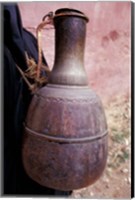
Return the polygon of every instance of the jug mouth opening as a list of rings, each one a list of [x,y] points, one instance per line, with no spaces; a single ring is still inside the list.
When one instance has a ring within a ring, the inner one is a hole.
[[[69,16],[76,16],[80,17],[85,18],[85,19],[88,23],[89,19],[83,12],[82,12],[78,10],[70,8],[62,8],[55,11],[55,16],[53,17],[57,18],[55,17]]]

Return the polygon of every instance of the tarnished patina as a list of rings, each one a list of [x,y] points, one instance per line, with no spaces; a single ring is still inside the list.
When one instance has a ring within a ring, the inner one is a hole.
[[[55,60],[53,69],[50,76],[48,85],[38,90],[35,94],[30,105],[25,123],[25,127],[22,153],[24,166],[26,171],[31,178],[40,184],[52,188],[66,191],[76,189],[82,188],[94,183],[101,175],[105,167],[107,158],[107,125],[102,104],[98,96],[89,88],[83,62],[86,31],[86,24],[89,20],[84,14],[79,11],[71,9],[60,9],[55,12],[53,19],[55,30],[55,39],[56,43],[55,47]]]

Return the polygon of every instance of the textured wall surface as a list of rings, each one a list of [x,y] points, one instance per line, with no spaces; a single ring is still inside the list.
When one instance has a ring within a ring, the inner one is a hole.
[[[129,96],[130,92],[130,88],[131,58],[131,29],[131,3],[129,2],[75,2],[68,2],[22,2],[18,3],[21,13],[24,27],[35,35],[37,25],[41,22],[42,17],[50,11],[54,11],[60,8],[64,7],[77,9],[83,12],[88,16],[90,20],[87,26],[87,31],[85,51],[85,58],[84,62],[90,86],[98,93],[104,102],[109,101],[113,99],[117,96],[125,95]],[[54,57],[54,31],[53,27],[49,26],[43,32],[43,47],[44,55],[51,69],[53,67]]]

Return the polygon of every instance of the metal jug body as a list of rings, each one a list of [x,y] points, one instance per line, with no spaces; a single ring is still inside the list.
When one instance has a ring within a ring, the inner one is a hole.
[[[56,31],[56,45],[54,66],[50,77],[48,85],[42,88],[35,93],[28,111],[25,127],[23,145],[23,151],[22,151],[24,167],[30,177],[41,185],[52,188],[67,191],[77,189],[93,184],[101,175],[106,165],[107,155],[107,127],[106,120],[102,104],[98,96],[89,88],[83,63],[86,29],[87,17],[79,11],[67,9],[61,9],[56,11],[56,15],[54,18],[54,24]]]

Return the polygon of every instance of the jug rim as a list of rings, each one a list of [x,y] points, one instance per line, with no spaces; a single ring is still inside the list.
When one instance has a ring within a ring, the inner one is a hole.
[[[84,13],[79,10],[72,8],[59,8],[61,9],[57,9],[55,12],[55,14],[54,18],[58,17],[67,16],[65,15],[70,16],[76,16],[80,17],[85,18],[85,19],[88,23],[89,19]]]
[[[61,12],[68,12],[66,11],[70,12],[69,11],[71,12],[75,12],[83,14],[85,14],[79,10],[72,8],[65,7],[63,8],[57,9],[55,12],[55,14],[57,14]]]

